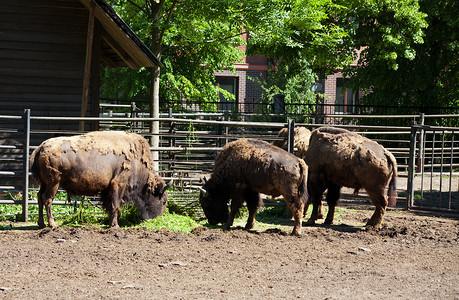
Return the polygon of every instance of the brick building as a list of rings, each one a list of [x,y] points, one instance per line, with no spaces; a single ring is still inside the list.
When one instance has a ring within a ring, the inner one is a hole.
[[[221,94],[219,110],[226,110],[242,112],[253,112],[262,94],[262,91],[258,84],[249,78],[256,78],[265,79],[267,75],[268,65],[268,58],[261,56],[251,56],[247,57],[243,57],[243,63],[235,63],[236,74],[230,71],[222,71],[216,73],[216,81],[217,85],[235,95],[235,102],[225,99]],[[361,94],[351,90],[345,90],[343,87],[346,82],[346,77],[345,79],[340,71],[328,76],[316,85],[316,92],[324,94],[323,105],[324,103],[323,113],[330,114],[351,114],[355,112],[355,106]],[[243,45],[239,48],[245,52],[247,47]],[[246,41],[249,34],[244,34],[243,37]]]
[[[239,63],[235,63],[236,74],[230,71],[221,71],[216,73],[216,81],[217,85],[235,95],[235,103],[226,99],[221,95],[220,100],[222,104],[219,107],[220,110],[229,110],[243,112],[253,112],[255,108],[255,105],[261,97],[262,91],[258,84],[249,78],[256,78],[265,79],[267,75],[268,65],[268,59],[262,56],[251,56],[247,57],[243,57],[243,62]],[[240,49],[245,52],[247,47],[246,45],[241,45]],[[243,37],[246,41],[249,35],[245,33]]]

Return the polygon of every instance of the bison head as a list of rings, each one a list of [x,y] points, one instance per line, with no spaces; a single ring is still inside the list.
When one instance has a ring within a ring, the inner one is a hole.
[[[200,202],[201,206],[210,225],[216,225],[220,223],[224,224],[227,220],[229,215],[228,204],[229,199],[228,192],[223,188],[215,184],[211,178],[210,180],[205,183],[201,190],[200,197]]]
[[[164,214],[166,207],[168,195],[167,190],[172,183],[167,184],[161,179],[156,178],[156,185],[151,184],[147,184],[143,192],[142,198],[143,202],[138,205],[140,213],[142,219],[151,219],[155,218]]]

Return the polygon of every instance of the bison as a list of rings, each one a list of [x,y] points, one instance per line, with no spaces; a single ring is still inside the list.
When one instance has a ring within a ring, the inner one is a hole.
[[[303,160],[269,143],[260,140],[243,138],[229,143],[222,148],[221,152],[217,155],[211,177],[204,185],[201,191],[200,202],[209,224],[214,225],[224,223],[223,229],[228,230],[233,223],[235,216],[245,200],[250,214],[245,228],[249,229],[253,227],[257,208],[262,204],[260,193],[275,196],[283,196],[294,217],[295,221],[292,235],[300,235],[301,229],[304,205],[308,201],[307,184],[307,167]],[[228,199],[232,199],[230,213],[228,213]]]
[[[364,187],[376,208],[374,213],[366,225],[379,229],[388,203],[392,206],[396,204],[397,193],[396,188],[397,164],[394,156],[380,144],[362,136],[343,129],[328,127],[317,128],[312,132],[308,149],[305,156],[305,160],[308,166],[308,189],[313,205],[313,211],[308,223],[313,224],[317,218],[319,205],[324,191],[328,189],[326,199],[329,206],[329,210],[324,224],[332,224],[334,215],[335,207],[340,196],[340,190],[342,186],[353,188],[357,190]],[[388,192],[385,191],[388,186]]]
[[[109,227],[118,227],[118,213],[122,204],[128,201],[133,201],[138,208],[143,219],[154,218],[163,214],[166,207],[168,186],[165,181],[154,173],[153,164],[148,142],[141,136],[133,133],[117,132],[92,132],[79,136],[51,138],[45,141],[33,151],[30,161],[32,173],[40,185],[38,196],[39,215],[38,226],[44,229],[43,206],[45,205],[49,227],[56,228],[51,209],[52,202],[60,186],[71,195],[95,195],[100,194],[101,200],[109,215]]]

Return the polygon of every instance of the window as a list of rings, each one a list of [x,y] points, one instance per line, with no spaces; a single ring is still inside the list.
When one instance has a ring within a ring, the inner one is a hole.
[[[336,87],[335,113],[350,114],[355,113],[355,109],[356,95],[352,89],[346,89],[344,86],[348,79],[342,78],[337,78]]]
[[[220,95],[220,105],[218,106],[219,110],[226,111],[236,111],[237,109],[236,102],[237,104],[237,78],[235,77],[217,77],[216,80],[217,85],[221,88],[227,91],[232,94],[236,96],[236,101],[229,99],[225,98],[223,94],[221,92]]]

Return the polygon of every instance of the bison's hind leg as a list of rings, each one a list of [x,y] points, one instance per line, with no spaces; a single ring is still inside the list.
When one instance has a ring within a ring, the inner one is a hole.
[[[303,216],[303,212],[306,203],[299,198],[290,196],[284,195],[285,200],[288,207],[292,213],[294,218],[294,226],[293,230],[291,234],[294,235],[298,236],[301,234],[302,220]]]
[[[330,184],[327,191],[326,200],[329,208],[328,211],[326,219],[325,218],[324,224],[329,225],[333,224],[335,209],[336,205],[340,197],[340,193],[341,187],[337,185],[333,184]]]
[[[45,184],[41,183],[39,191],[37,195],[38,209],[38,227],[41,229],[46,227],[44,220],[43,211],[43,204],[44,206],[43,196],[45,189],[46,189]]]
[[[314,225],[316,220],[320,218],[323,218],[322,205],[322,198],[324,191],[328,188],[321,182],[313,182],[312,180],[308,180],[308,190],[310,198],[310,200],[309,200],[313,205],[311,216],[308,220],[307,223],[309,225]],[[307,210],[307,208],[304,209]]]
[[[44,228],[45,226],[43,215],[43,207],[44,205],[46,210],[48,221],[48,225],[52,228],[56,228],[57,226],[55,222],[53,217],[51,208],[53,199],[57,193],[60,184],[53,184],[49,185],[42,183],[37,197],[39,214],[38,223],[39,228]]]
[[[384,190],[379,190],[376,192],[368,192],[368,190],[367,190],[372,202],[375,206],[376,207],[374,212],[372,216],[368,222],[367,222],[366,226],[370,226],[376,228],[374,229],[379,229],[381,226],[382,220],[385,213],[386,209],[388,203],[386,194]]]

